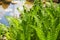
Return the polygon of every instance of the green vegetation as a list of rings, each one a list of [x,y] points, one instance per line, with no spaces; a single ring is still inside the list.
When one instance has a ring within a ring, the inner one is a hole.
[[[26,11],[24,6],[24,12],[20,12],[23,13],[20,15],[20,19],[16,19],[11,17],[7,17],[8,21],[9,21],[10,27],[7,27],[3,25],[0,25],[0,35],[5,35],[7,40],[60,40],[59,38],[60,34],[59,36],[60,28],[60,7],[59,3],[58,6],[54,7],[53,3],[51,0],[50,3],[51,4],[48,8],[48,4],[46,7],[43,7],[43,3],[39,0],[35,0],[33,8],[29,11]],[[19,8],[17,8],[19,12],[21,11],[19,9]],[[2,29],[7,29],[5,30]]]

